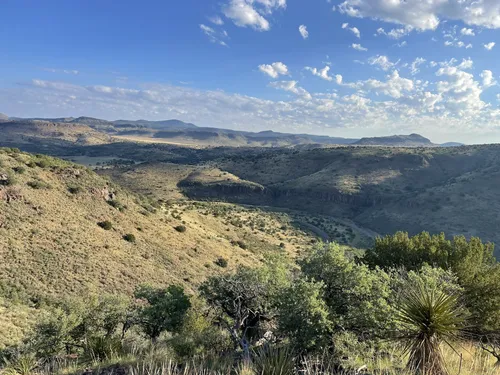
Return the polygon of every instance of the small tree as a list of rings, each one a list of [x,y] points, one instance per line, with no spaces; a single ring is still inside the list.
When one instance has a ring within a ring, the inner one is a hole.
[[[328,308],[322,298],[323,290],[323,284],[310,281],[303,279],[299,279],[293,283],[281,293],[279,301],[279,316],[278,318],[279,330],[282,334],[291,338],[297,348],[308,351],[322,349],[328,341],[328,334],[331,330],[332,324],[328,318]]]
[[[143,300],[138,309],[138,322],[144,333],[155,343],[159,336],[165,331],[173,333],[178,333],[182,326],[185,316],[191,305],[189,298],[184,292],[183,288],[176,285],[172,285],[165,289],[152,287],[147,285],[142,285],[137,288],[135,292],[135,299]]]
[[[236,347],[241,348],[246,361],[250,361],[250,346],[252,342],[259,338],[262,324],[275,318],[277,298],[281,290],[290,284],[290,272],[289,265],[281,256],[269,256],[263,267],[255,269],[240,266],[235,273],[210,277],[200,288],[201,295],[221,316],[220,323],[224,325],[230,334]]]

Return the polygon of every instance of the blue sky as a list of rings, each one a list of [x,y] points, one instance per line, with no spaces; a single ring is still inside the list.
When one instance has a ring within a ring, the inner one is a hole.
[[[275,131],[357,137],[419,132],[437,142],[452,140],[473,143],[500,142],[499,57],[500,0],[225,0],[139,1],[49,0],[39,1],[5,0],[0,3],[0,111],[10,116],[35,117],[90,116],[111,119],[180,119],[201,125],[256,131],[271,129]]]

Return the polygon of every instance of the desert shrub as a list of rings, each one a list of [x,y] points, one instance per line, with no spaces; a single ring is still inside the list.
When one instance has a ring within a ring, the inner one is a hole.
[[[81,353],[89,353],[89,350],[96,350],[99,341],[104,342],[99,337],[111,340],[119,331],[119,327],[125,325],[130,301],[125,297],[114,295],[104,295],[99,297],[95,296],[90,296],[82,298],[72,298],[59,301],[45,313],[35,325],[26,341],[37,358],[49,359],[62,354]],[[94,341],[95,345],[90,345]]]
[[[395,310],[390,303],[392,297],[391,280],[390,275],[379,269],[372,270],[366,265],[357,263],[352,255],[348,254],[343,247],[333,244],[320,244],[308,252],[305,257],[298,262],[305,276],[314,281],[324,283],[324,299],[329,309],[331,321],[347,330],[359,330],[367,334],[382,335],[387,330],[393,328]]]
[[[248,247],[247,245],[244,241],[238,240],[237,239],[236,243],[240,248],[245,250],[249,248]]]
[[[134,294],[136,299],[144,301],[138,308],[138,323],[144,333],[155,342],[164,331],[172,333],[177,333],[181,330],[185,316],[191,305],[189,298],[184,292],[183,288],[176,285],[172,285],[165,289],[152,287],[147,285],[141,285],[136,290]]]
[[[51,164],[49,160],[42,156],[41,157],[41,158],[35,161],[35,165],[39,167],[44,169],[47,168],[51,166]]]
[[[310,351],[313,350],[320,351],[326,348],[332,327],[332,323],[328,318],[329,313],[328,308],[323,298],[323,284],[303,279],[299,279],[294,282],[287,288],[280,292],[278,306],[278,322],[279,330],[284,337],[290,337],[295,345],[302,350]]]
[[[69,185],[68,188],[68,192],[72,194],[79,194],[79,193],[83,192],[83,188],[81,186],[75,185]]]
[[[219,257],[213,262],[217,265],[222,268],[226,268],[228,265],[228,260],[222,257]]]
[[[17,183],[17,179],[15,175],[13,173],[9,172],[5,173],[6,174],[1,173],[0,181],[0,185],[8,186],[12,186],[16,184]]]
[[[19,174],[23,174],[27,171],[26,170],[25,168],[21,166],[17,166],[12,168],[14,172],[18,173]]]
[[[231,350],[232,346],[231,340],[226,332],[217,324],[218,320],[218,315],[208,307],[202,299],[194,297],[191,300],[191,305],[184,318],[179,334],[174,336],[169,342],[176,354],[181,359],[191,359],[200,355],[218,355],[222,353],[226,353]]]
[[[120,202],[117,200],[108,200],[107,203],[111,206],[119,210],[119,211],[123,211],[125,210],[125,206]]]
[[[50,184],[47,183],[41,180],[35,180],[27,182],[27,185],[32,188],[37,190],[42,189],[49,189],[51,188]]]
[[[100,222],[99,221],[98,226],[105,230],[109,230],[113,229],[113,226],[111,222],[107,220],[106,221]]]
[[[182,225],[179,225],[174,228],[177,232],[182,233],[186,232],[187,229],[186,226]]]
[[[136,243],[136,238],[134,234],[125,234],[123,237],[124,240],[131,243]]]

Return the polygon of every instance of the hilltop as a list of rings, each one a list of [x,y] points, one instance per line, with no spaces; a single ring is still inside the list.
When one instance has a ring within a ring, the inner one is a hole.
[[[429,147],[434,145],[430,140],[418,134],[411,134],[409,135],[396,135],[383,137],[363,138],[353,143],[354,145],[373,146],[381,146],[404,147]]]
[[[7,120],[10,118],[6,115],[2,113],[0,113],[0,121]]]
[[[4,146],[11,145],[20,145],[41,144],[47,146],[52,143],[63,145],[68,143],[82,145],[110,143],[112,140],[110,136],[101,132],[95,130],[87,125],[68,123],[37,120],[22,121],[10,119],[0,124],[0,130],[2,134],[2,143]]]

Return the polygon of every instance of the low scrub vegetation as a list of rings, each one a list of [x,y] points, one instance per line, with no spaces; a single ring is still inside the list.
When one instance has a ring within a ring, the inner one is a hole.
[[[281,252],[266,256],[260,267],[243,266],[207,278],[193,295],[176,284],[165,287],[139,285],[132,297],[114,295],[94,295],[51,302],[20,346],[4,349],[5,366],[8,374],[43,372],[46,365],[63,358],[73,358],[73,368],[93,366],[97,369],[116,366],[131,374],[231,374],[352,374],[365,370],[369,373],[442,375],[451,373],[476,374],[497,374],[495,353],[500,351],[498,332],[500,328],[500,266],[493,256],[493,246],[475,238],[456,237],[448,241],[444,235],[431,236],[427,232],[411,238],[403,232],[377,240],[373,248],[361,255],[335,244],[318,244],[294,261]]]

